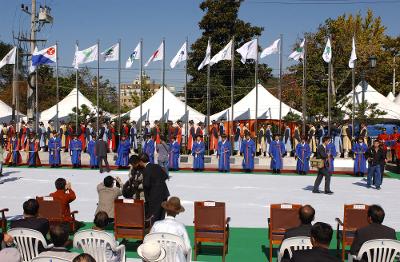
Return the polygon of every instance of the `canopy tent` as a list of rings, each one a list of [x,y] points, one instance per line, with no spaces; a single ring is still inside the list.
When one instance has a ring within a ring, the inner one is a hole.
[[[393,102],[395,99],[395,97],[393,93],[392,92],[388,92],[390,93],[385,97],[388,99]]]
[[[398,105],[400,105],[400,93],[399,93],[396,98],[395,98],[393,102],[397,104]]]
[[[58,103],[58,116],[59,120],[66,120],[69,118],[69,114],[73,114],[74,113],[72,109],[76,107],[77,103],[77,93],[78,95],[79,109],[82,105],[86,105],[91,112],[96,112],[96,106],[89,100],[79,91],[75,88],[71,92]],[[50,120],[55,120],[57,116],[57,112],[56,105],[52,106],[52,107],[41,112],[39,119],[46,124]]]
[[[151,122],[162,119],[162,92],[163,88],[164,88],[164,119],[165,121],[169,120],[174,121],[180,120],[185,121],[187,116],[189,120],[193,120],[195,122],[205,122],[205,115],[197,111],[189,106],[187,108],[188,112],[185,115],[185,103],[180,100],[175,96],[166,88],[163,87],[158,90],[155,94],[142,104],[142,116],[140,116],[140,106],[137,107],[127,112],[123,117],[128,117],[132,120],[140,122],[146,120]]]
[[[400,105],[393,102],[383,95],[377,91],[370,85],[366,82],[366,89],[364,93],[364,97],[365,101],[371,104],[377,104],[377,109],[385,111],[386,115],[381,116],[382,119],[400,120]],[[355,89],[355,105],[362,103],[362,87],[360,82]],[[348,100],[345,105],[352,103],[352,91],[347,94]]]
[[[279,111],[280,103],[279,99],[274,96],[268,91],[260,84],[258,84],[258,119],[279,119]],[[256,96],[256,87],[254,87],[249,93],[234,105],[234,120],[248,120],[256,118],[255,110]],[[230,120],[231,108],[231,107],[215,114],[210,117],[211,120],[222,120],[220,119]],[[301,113],[282,102],[282,118],[290,112],[301,115]]]
[[[6,123],[8,124],[12,119],[12,107],[11,107],[2,101],[0,99],[0,122],[2,123]],[[19,112],[20,120],[26,116],[20,113]]]

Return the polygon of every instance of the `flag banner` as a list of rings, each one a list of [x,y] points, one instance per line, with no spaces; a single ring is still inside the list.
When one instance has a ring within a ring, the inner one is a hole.
[[[349,62],[349,68],[353,69],[355,66],[355,61],[357,60],[356,49],[355,43],[355,39],[353,36],[352,43],[352,49],[351,56]]]
[[[0,62],[0,68],[1,68],[7,64],[15,64],[16,56],[17,47],[13,47]]]
[[[186,48],[187,44],[186,41],[179,50],[178,52],[172,60],[170,64],[171,68],[175,68],[176,65],[181,62],[187,60],[187,55],[186,51],[187,47]]]
[[[241,61],[244,65],[246,62],[246,60],[251,59],[252,59],[256,60],[258,56],[258,46],[257,39],[254,39],[242,45],[240,48],[236,49],[236,50],[241,56]]]
[[[328,38],[324,51],[322,57],[323,59],[326,63],[330,63],[332,58],[332,51],[330,38]]]
[[[97,44],[95,45],[90,47],[86,49],[79,51],[80,50],[76,50],[75,55],[75,59],[74,57],[75,65],[74,63],[75,68],[78,68],[79,64],[83,64],[92,62],[98,60],[98,46]]]
[[[198,67],[198,70],[200,70],[205,66],[209,64],[211,59],[211,45],[210,41],[208,41],[207,50],[206,48],[206,53],[205,57],[201,63]]]
[[[233,41],[231,40],[224,48],[215,55],[211,59],[209,64],[212,66],[212,65],[217,63],[222,60],[231,60],[232,52],[232,45]]]
[[[140,41],[138,44],[127,60],[126,63],[125,67],[127,68],[131,68],[133,64],[134,60],[139,60],[141,56],[140,52],[141,46],[140,47],[141,43]]]
[[[277,39],[269,46],[264,49],[261,53],[260,58],[263,58],[270,55],[275,54],[279,52],[279,47],[280,39]]]
[[[56,62],[56,51],[57,53],[56,47],[57,49],[56,45],[50,47],[39,51],[35,50],[33,54],[32,55],[32,66],[35,66],[54,63]]]
[[[77,63],[76,62],[76,57],[79,50],[78,46],[76,43],[75,48],[74,59],[72,65],[72,67],[73,65],[75,69],[78,69],[79,67]]]
[[[118,61],[119,59],[119,43],[117,43],[115,44],[101,53],[102,57],[103,55],[103,59],[105,62],[112,61]]]
[[[36,68],[37,67],[32,64],[32,60],[31,59],[29,69],[29,73],[31,73],[35,72]],[[37,46],[35,46],[34,51],[34,53],[37,53],[38,51]]]
[[[305,39],[304,39],[298,48],[294,49],[296,50],[294,51],[289,55],[289,59],[294,59],[292,60],[299,61],[300,59],[304,59],[304,51]]]
[[[158,61],[163,60],[164,53],[163,55],[164,49],[163,51],[164,47],[164,42],[162,42],[159,47],[152,55],[149,59],[144,66],[146,67],[153,61]]]

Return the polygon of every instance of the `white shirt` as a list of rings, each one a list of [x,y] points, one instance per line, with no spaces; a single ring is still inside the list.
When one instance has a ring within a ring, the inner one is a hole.
[[[150,233],[168,233],[176,235],[182,238],[185,245],[185,250],[183,250],[184,254],[182,254],[179,252],[177,253],[176,262],[184,262],[186,261],[185,256],[187,256],[191,251],[191,245],[189,237],[185,227],[182,223],[178,222],[174,217],[170,216],[166,216],[164,220],[159,221],[155,222],[152,228],[151,229]]]

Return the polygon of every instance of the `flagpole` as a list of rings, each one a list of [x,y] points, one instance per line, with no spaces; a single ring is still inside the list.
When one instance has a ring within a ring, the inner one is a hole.
[[[257,49],[255,63],[255,80],[256,94],[255,111],[255,129],[254,127],[255,132],[255,136],[257,139],[258,131],[258,94],[258,61],[259,63],[258,58],[258,38],[257,36],[256,43],[256,47]],[[232,124],[233,126],[233,123]]]
[[[185,52],[186,56],[185,65],[185,88],[184,92],[185,100],[185,145],[189,144],[188,143],[188,127],[189,115],[187,106],[187,92],[188,74],[187,68],[188,66],[188,37],[186,37],[186,48]]]
[[[36,134],[38,132],[39,122],[39,103],[38,88],[38,70],[35,70],[35,96],[36,106],[35,123],[35,130]]]
[[[17,47],[16,54],[16,59],[14,69],[14,80],[13,85],[15,85],[15,97],[16,115],[16,129],[18,132],[18,127],[20,119],[19,118],[19,80],[19,64],[18,66],[19,60],[18,53],[18,49]]]
[[[306,130],[306,113],[307,115],[306,108],[306,93],[305,95],[306,89],[306,79],[307,59],[307,41],[306,34],[304,39],[303,54],[303,74],[302,93],[302,119],[303,117],[302,126],[302,135],[305,136]]]
[[[330,136],[331,126],[331,73],[332,69],[331,68],[332,65],[331,60],[332,60],[331,58],[328,64],[328,91],[327,89],[328,95],[327,93],[328,97],[328,136]],[[330,43],[330,37],[329,35],[328,40]],[[330,52],[332,52],[331,49]]]
[[[58,42],[56,42],[56,94],[57,92],[56,97],[56,116],[57,120],[56,121],[56,130],[59,131],[59,97],[59,78],[58,61]]]
[[[139,124],[139,134],[141,134],[142,136],[142,121],[143,123],[142,114],[142,109],[143,93],[142,89],[143,89],[142,83],[143,79],[143,40],[141,37],[140,42],[140,111]],[[143,135],[142,137],[143,140]]]
[[[354,130],[355,112],[355,73],[356,61],[353,61],[352,76],[352,137],[354,137]]]
[[[209,62],[207,65],[207,92],[206,90],[207,96],[207,112],[206,127],[208,143],[207,144],[207,151],[209,155],[210,149],[210,127],[210,73],[211,69],[210,64]],[[207,47],[211,45],[211,37],[209,37],[208,41],[208,45]],[[206,55],[207,57],[207,54]]]
[[[101,41],[97,40],[97,71],[96,96],[96,108],[97,106],[96,113],[97,114],[96,121],[96,133],[99,134],[99,89],[100,75],[99,71],[100,55],[100,50],[99,46],[100,42]]]
[[[284,35],[280,34],[279,53],[279,92],[278,96],[279,100],[279,128],[278,126],[279,133],[281,133],[281,129],[282,113],[282,48],[283,36]]]
[[[230,126],[228,127],[229,131],[229,135],[231,136],[231,144],[233,144],[233,130],[234,112],[234,57],[235,53],[233,52],[235,51],[234,44],[235,38],[233,35],[232,39],[231,54],[231,111],[232,109],[231,116],[231,121],[232,131]]]
[[[165,96],[165,38],[163,38],[162,43],[163,48],[162,71],[162,116],[161,120],[162,128],[162,133],[164,136],[164,125],[165,121],[164,116],[165,110],[164,106],[165,100],[164,102]]]
[[[78,133],[78,121],[79,103],[79,97],[78,92],[79,94],[78,79],[78,74],[79,68],[77,58],[75,54],[76,59],[75,57],[76,74],[75,85],[77,94],[76,97],[76,120],[76,133]],[[78,48],[78,41],[76,41],[76,45]]]
[[[120,135],[121,129],[121,39],[119,39],[118,42],[119,46],[118,55],[118,120],[119,118],[118,125],[118,131],[119,139],[121,139]]]

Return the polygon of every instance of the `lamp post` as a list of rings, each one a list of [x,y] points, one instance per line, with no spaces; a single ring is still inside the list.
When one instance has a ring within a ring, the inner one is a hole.
[[[366,69],[365,66],[362,70],[361,76],[362,92],[362,103],[364,107],[365,97],[365,92],[367,88],[367,84],[365,78]],[[375,68],[377,64],[377,60],[376,56],[373,55],[368,58],[369,63],[369,67],[370,69],[374,69]]]

